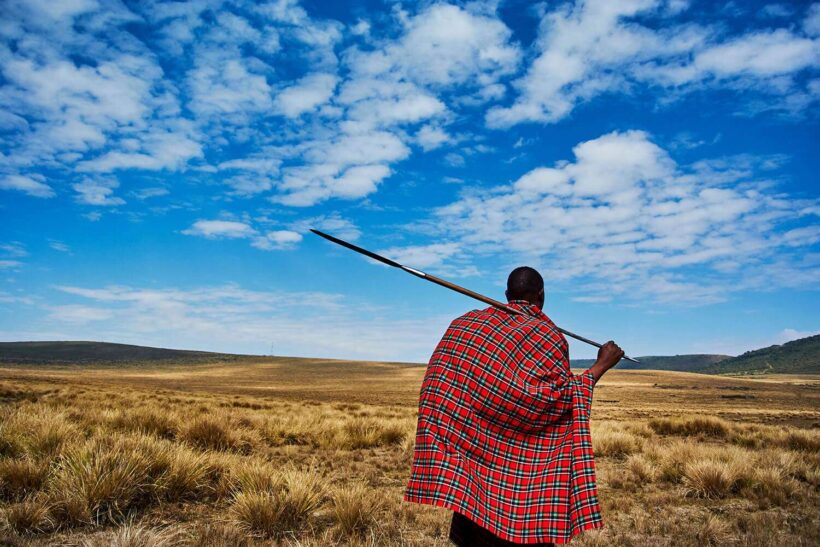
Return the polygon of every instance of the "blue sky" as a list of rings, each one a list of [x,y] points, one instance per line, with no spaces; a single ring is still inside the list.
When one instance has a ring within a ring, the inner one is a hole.
[[[509,269],[525,263],[540,269],[547,283],[546,312],[561,326],[599,340],[615,339],[632,355],[714,352],[733,354],[819,332],[820,275],[817,108],[820,91],[820,2],[711,2],[646,0],[566,2],[159,2],[5,0],[0,24],[0,340],[85,339],[234,352],[425,361],[450,319],[478,305],[465,298],[334,247],[306,231],[313,226],[500,299]],[[590,357],[593,349],[572,343],[572,357]]]

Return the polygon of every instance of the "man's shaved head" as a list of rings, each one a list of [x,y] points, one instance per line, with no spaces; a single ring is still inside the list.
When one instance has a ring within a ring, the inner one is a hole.
[[[533,268],[527,266],[523,266],[514,269],[509,275],[507,282],[506,296],[508,301],[517,300],[525,300],[539,307],[543,307],[544,297],[544,284],[542,276]]]

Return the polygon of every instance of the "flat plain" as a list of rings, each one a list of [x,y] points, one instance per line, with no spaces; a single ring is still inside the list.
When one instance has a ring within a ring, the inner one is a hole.
[[[0,369],[0,545],[446,545],[450,511],[402,502],[402,494],[410,469],[423,365],[292,358],[250,358],[228,362],[61,366],[4,364]],[[732,377],[661,371],[613,370],[596,385],[592,421],[599,489],[606,527],[577,537],[572,545],[817,545],[820,541],[820,375]]]

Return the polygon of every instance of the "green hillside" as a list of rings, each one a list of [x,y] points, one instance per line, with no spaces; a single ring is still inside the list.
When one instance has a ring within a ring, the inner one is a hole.
[[[820,334],[797,340],[781,345],[776,345],[744,353],[742,355],[721,361],[703,370],[703,372],[718,374],[732,373],[737,374],[762,373],[820,373]]]
[[[619,369],[663,370],[693,372],[703,372],[706,368],[731,357],[726,355],[712,354],[689,354],[685,355],[663,356],[648,356],[636,357],[640,362],[639,364],[624,360],[617,365]],[[572,368],[586,368],[594,363],[594,359],[580,359],[571,361]]]
[[[121,363],[132,362],[156,362],[160,361],[175,362],[202,362],[221,361],[241,358],[244,356],[198,351],[178,350],[112,343],[80,341],[39,341],[37,342],[0,342],[0,363],[43,364]]]

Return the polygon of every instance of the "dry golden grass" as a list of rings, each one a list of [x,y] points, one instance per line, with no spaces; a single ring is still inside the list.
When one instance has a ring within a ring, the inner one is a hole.
[[[354,535],[366,533],[373,525],[377,523],[382,502],[376,497],[371,495],[370,488],[362,480],[336,487],[332,497],[333,515],[339,527],[339,531],[344,535]]]
[[[281,360],[253,365],[110,369],[4,368],[0,377],[0,545],[174,545],[199,546],[270,545],[446,545],[450,511],[405,503],[400,500],[410,467],[416,422],[416,404],[423,366],[376,364]],[[592,425],[600,492],[606,528],[577,537],[576,545],[816,545],[820,540],[820,515],[817,508],[820,479],[819,380],[809,377],[735,379],[662,372],[613,371],[596,388]]]

